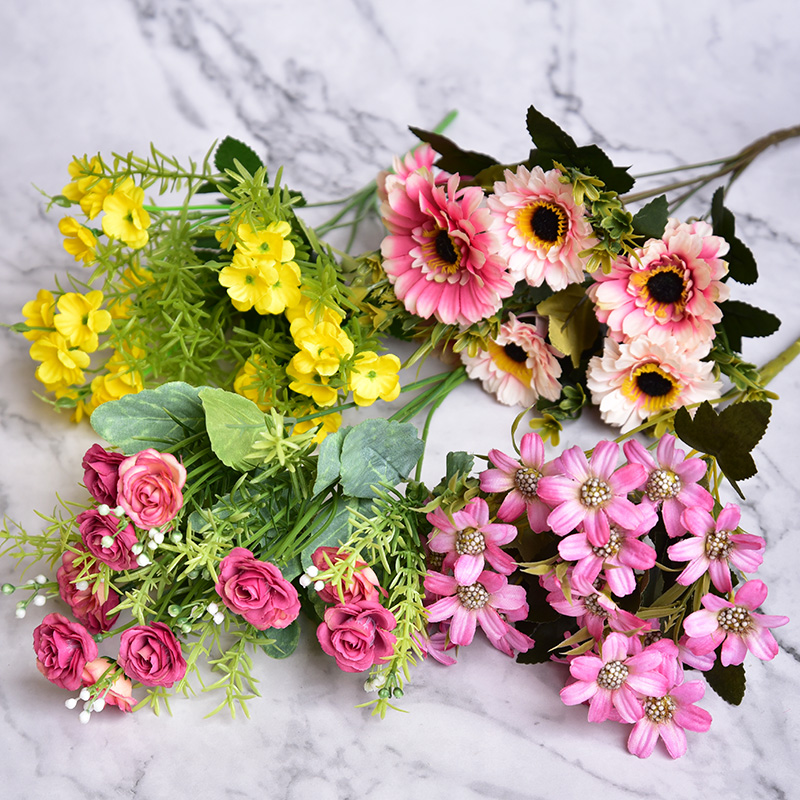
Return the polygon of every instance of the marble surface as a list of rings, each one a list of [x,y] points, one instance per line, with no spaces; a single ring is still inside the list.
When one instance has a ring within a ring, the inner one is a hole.
[[[200,159],[215,139],[229,134],[250,142],[313,200],[329,199],[359,187],[414,141],[405,126],[431,127],[452,107],[461,113],[449,133],[463,146],[512,160],[528,151],[523,117],[530,102],[557,120],[582,144],[595,141],[637,172],[729,154],[771,130],[800,123],[798,9],[791,0],[546,2],[430,2],[182,0],[41,0],[0,5],[0,79],[3,245],[0,249],[0,321],[17,322],[22,304],[72,262],[35,186],[56,192],[64,183],[71,156],[96,151],[144,151],[152,140],[164,151]],[[710,690],[702,703],[715,718],[709,734],[689,734],[689,754],[673,763],[662,748],[642,762],[625,751],[626,727],[588,724],[585,707],[565,707],[557,696],[566,675],[559,665],[520,666],[477,639],[449,670],[432,663],[417,668],[404,703],[407,712],[381,721],[354,707],[365,700],[359,677],[342,674],[307,636],[293,659],[256,662],[262,697],[251,704],[252,719],[203,718],[213,706],[210,699],[174,700],[172,716],[101,714],[85,727],[63,705],[65,694],[36,672],[30,641],[40,608],[18,622],[11,600],[0,605],[0,778],[4,797],[113,798],[401,798],[690,797],[702,785],[705,798],[797,798],[796,756],[800,745],[800,638],[796,621],[777,631],[781,654],[769,665],[747,658],[748,689],[741,707],[728,707]],[[38,401],[26,341],[4,330],[0,332],[0,511],[36,529],[35,509],[52,509],[55,494],[78,496],[79,458],[94,438],[88,426],[76,427]],[[770,309],[785,321],[775,337],[747,341],[745,357],[766,362],[797,337],[798,331],[800,141],[767,152],[735,185],[727,200],[761,268],[762,284],[734,295]],[[744,525],[768,539],[761,576],[771,586],[766,612],[798,616],[796,520],[800,517],[797,393],[800,389],[800,363],[773,382],[782,399],[756,455],[760,474],[745,483]],[[508,446],[512,416],[471,384],[449,399],[435,420],[424,477],[435,482],[443,469],[443,454],[454,445],[479,452]],[[590,446],[602,429],[591,418],[570,429],[564,443]],[[381,232],[376,225],[362,234],[363,248],[376,248]],[[3,560],[0,581],[14,577]]]

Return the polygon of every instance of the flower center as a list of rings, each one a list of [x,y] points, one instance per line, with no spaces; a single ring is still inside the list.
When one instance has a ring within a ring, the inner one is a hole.
[[[521,233],[540,248],[547,249],[562,244],[566,235],[568,223],[567,213],[561,206],[555,203],[546,201],[537,201],[520,210],[518,218],[518,227]]]
[[[624,396],[641,406],[648,412],[654,412],[672,407],[679,396],[681,391],[681,385],[670,375],[653,362],[648,362],[636,368],[625,380],[622,386],[622,392]]]
[[[676,710],[676,704],[672,697],[668,695],[660,698],[649,696],[644,699],[643,708],[646,715],[652,722],[659,724],[669,722],[673,717]]]
[[[434,228],[436,229],[424,233],[425,240],[421,247],[422,257],[429,270],[438,275],[437,281],[445,281],[447,276],[455,274],[461,266],[461,250],[446,229]]]
[[[609,540],[605,545],[592,547],[593,552],[597,557],[605,559],[611,558],[619,552],[622,543],[622,539],[617,528],[611,525]]]
[[[660,303],[667,304],[673,304],[678,302],[682,296],[685,288],[683,276],[673,269],[669,268],[662,271],[656,272],[650,276],[647,282],[647,288],[650,295],[653,299]]]
[[[690,283],[685,277],[686,268],[682,260],[674,258],[653,266],[645,272],[635,274],[631,280],[633,285],[637,287],[648,311],[652,313],[662,321],[666,321],[675,314],[682,314],[689,299]]]
[[[532,371],[526,366],[528,355],[522,347],[513,343],[505,345],[500,345],[491,340],[488,345],[488,351],[494,363],[498,369],[513,376],[521,383],[526,386],[530,386],[532,379]]]
[[[600,617],[604,619],[608,617],[608,610],[599,604],[597,597],[597,595],[590,595],[584,598],[584,605],[588,613],[590,613],[595,616]]]
[[[724,631],[739,634],[744,634],[750,628],[752,621],[749,611],[745,608],[740,606],[734,606],[730,608],[725,608],[718,612],[717,617],[718,624]]]
[[[734,544],[730,540],[730,532],[726,531],[716,531],[709,534],[706,539],[705,546],[705,552],[709,559],[718,560],[723,560],[727,559]]]
[[[580,502],[585,506],[589,508],[595,508],[602,507],[611,499],[612,495],[611,489],[608,483],[596,477],[592,477],[585,482],[581,487],[580,492]]]
[[[649,500],[655,502],[673,498],[679,494],[682,489],[682,483],[680,477],[670,470],[659,469],[652,471],[648,478],[645,489],[645,493]]]
[[[536,496],[539,481],[542,476],[541,472],[531,467],[524,467],[517,470],[515,474],[514,481],[516,487],[520,491],[524,498],[529,499]]]
[[[457,591],[457,596],[463,607],[469,610],[474,610],[483,608],[488,602],[489,598],[489,594],[482,584],[476,582],[468,586],[458,586]]]
[[[484,534],[472,528],[466,528],[458,533],[455,543],[455,550],[460,555],[479,555],[484,552],[486,546]]]
[[[598,685],[609,690],[615,690],[621,688],[627,679],[629,671],[626,665],[621,661],[610,661],[601,668],[598,674],[597,681]]]
[[[514,343],[509,343],[503,347],[505,354],[514,361],[518,363],[524,363],[527,361],[528,355],[526,351],[520,346]]]

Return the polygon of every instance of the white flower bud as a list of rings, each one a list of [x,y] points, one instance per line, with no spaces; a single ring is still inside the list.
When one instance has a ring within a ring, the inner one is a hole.
[[[113,510],[113,514],[118,518],[120,518],[124,516],[125,515],[125,511],[123,507],[119,505],[117,505]]]
[[[144,554],[139,554],[136,559],[138,566],[142,567],[146,567],[152,563],[150,559]]]
[[[101,544],[102,548],[107,549],[113,546],[114,542],[114,538],[110,535],[106,535],[101,538]]]
[[[299,579],[299,583],[303,589],[311,585],[312,579],[306,574],[302,574]]]
[[[311,565],[305,570],[305,574],[311,578],[315,578],[319,573],[318,567]]]
[[[77,706],[78,700],[77,698],[69,698],[64,703],[67,709],[72,710]]]
[[[89,582],[85,580],[81,580],[75,583],[75,588],[79,591],[86,591],[89,587]]]
[[[86,724],[91,720],[91,715],[89,711],[84,710],[79,714],[79,719],[82,724]]]
[[[25,608],[17,608],[15,611],[15,615],[17,619],[24,619],[26,615],[26,611]]]
[[[217,612],[219,613],[214,614],[213,619],[214,623],[218,625],[222,624],[224,620],[224,614],[221,612]]]
[[[219,609],[217,604],[213,602],[212,602],[208,604],[207,609],[206,609],[209,614],[213,616],[217,613]]]
[[[157,549],[159,545],[159,543],[154,540],[150,540],[147,545],[149,549],[153,551]]]
[[[106,504],[100,504],[97,508],[98,513],[102,516],[108,516],[111,512],[110,507]]]
[[[322,591],[326,584],[322,581],[316,581],[314,584],[314,589],[318,592]]]
[[[47,583],[47,579],[44,575],[40,574],[34,578],[34,579],[37,584],[42,585],[46,583]]]
[[[131,547],[131,551],[134,555],[138,555],[142,553],[144,549],[144,545],[139,542],[135,542]]]
[[[102,697],[98,697],[95,701],[92,710],[99,713],[105,708],[106,702]]]
[[[34,606],[41,607],[45,605],[47,599],[45,595],[36,595],[32,601]]]
[[[86,702],[91,698],[91,694],[88,688],[83,687],[79,695],[80,700]]]

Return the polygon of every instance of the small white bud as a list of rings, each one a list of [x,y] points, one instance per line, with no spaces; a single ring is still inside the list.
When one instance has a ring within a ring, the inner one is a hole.
[[[78,700],[77,698],[69,698],[64,703],[67,709],[72,710],[77,706]]]
[[[149,549],[153,551],[157,549],[159,545],[159,543],[154,540],[150,540],[147,545]]]
[[[88,581],[84,580],[79,580],[81,581],[76,582],[75,586],[78,591],[84,591],[88,589],[89,585]]]
[[[207,609],[206,609],[209,614],[213,616],[217,613],[219,609],[217,604],[213,602],[212,602],[208,604]]]
[[[113,546],[114,542],[114,538],[110,535],[106,535],[101,538],[101,544],[102,548],[107,549]]]
[[[299,583],[303,589],[311,585],[312,579],[306,574],[302,574],[299,579]]]
[[[82,724],[88,724],[91,718],[91,715],[89,711],[84,710],[79,714],[79,719]]]
[[[106,504],[100,504],[97,508],[98,513],[102,516],[108,516],[111,512],[110,507]]]
[[[145,547],[139,542],[135,542],[131,547],[131,551],[134,555],[138,555],[142,553]]]
[[[80,690],[79,699],[85,702],[91,699],[91,694],[88,688],[85,687]]]
[[[160,532],[158,532],[158,533],[152,536],[152,540],[158,544],[160,545],[164,542],[165,538],[164,534]]]
[[[150,559],[144,554],[138,555],[136,560],[138,565],[141,567],[146,567],[152,563]]]
[[[224,614],[221,612],[216,612],[218,613],[214,614],[213,619],[214,623],[218,625],[222,624],[224,620]]]
[[[107,703],[101,696],[95,700],[92,711],[100,713],[104,708]]]
[[[25,608],[17,608],[15,611],[15,615],[17,619],[24,619],[26,615],[26,611]]]
[[[120,518],[124,516],[125,515],[125,511],[123,507],[119,505],[117,505],[113,510],[113,514],[118,518]]]
[[[32,601],[34,606],[41,607],[45,605],[47,599],[45,595],[36,595]]]
[[[182,538],[180,532],[176,531],[171,534],[171,538],[172,542],[176,544],[180,543],[180,542]]]
[[[311,565],[306,569],[305,574],[311,578],[315,578],[319,573],[318,567]]]
[[[44,575],[40,574],[34,578],[34,579],[37,584],[42,585],[46,583],[47,583],[47,579]]]
[[[160,533],[160,529],[153,527],[155,528],[150,528],[148,532],[148,537],[153,538]]]
[[[314,584],[314,589],[318,592],[322,591],[326,584],[322,581],[316,581]]]

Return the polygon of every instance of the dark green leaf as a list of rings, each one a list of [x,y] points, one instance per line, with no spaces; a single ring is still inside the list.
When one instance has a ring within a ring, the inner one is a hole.
[[[410,131],[421,140],[430,144],[441,157],[435,164],[440,168],[451,173],[458,173],[464,176],[474,176],[486,169],[498,163],[495,159],[490,156],[473,151],[464,151],[448,138],[440,134],[423,130],[410,125]]]
[[[275,628],[271,628],[263,632],[265,643],[256,642],[266,654],[272,658],[279,659],[285,658],[291,655],[295,650],[299,642],[300,628],[298,621],[294,620],[288,627],[281,629]]]
[[[573,158],[576,166],[600,179],[605,183],[606,189],[622,194],[626,193],[633,187],[635,180],[628,172],[629,167],[616,167],[603,150],[593,144],[578,148],[574,153]]]
[[[781,323],[779,319],[771,313],[759,308],[740,301],[730,300],[719,304],[723,314],[722,324],[725,330],[730,347],[737,352],[741,352],[742,342],[742,337],[762,337],[770,335],[779,329]]]
[[[454,451],[448,453],[446,457],[446,474],[445,481],[447,482],[456,475],[467,476],[471,472],[474,462],[474,457],[469,453],[462,451]]]
[[[327,509],[320,515],[317,521],[318,533],[299,555],[303,568],[312,565],[311,556],[318,547],[338,547],[348,541],[354,529],[350,521],[351,516],[354,511],[366,516],[373,516],[374,512],[370,513],[372,506],[372,500],[348,498],[345,503],[340,502],[332,518],[328,522]]]
[[[577,146],[574,140],[554,122],[536,109],[532,104],[528,109],[526,119],[527,129],[532,140],[538,149],[558,153],[566,153],[576,150]]]
[[[723,201],[724,192],[722,186],[714,192],[711,205],[711,211],[712,225],[714,234],[723,238],[728,242],[730,248],[726,257],[729,267],[728,276],[739,283],[748,284],[754,284],[759,276],[754,256],[749,249],[735,234],[735,219],[733,214],[724,206]]]
[[[663,235],[668,220],[668,205],[666,195],[660,195],[652,200],[637,212],[633,217],[633,224],[636,234],[647,238],[660,239]]]
[[[252,148],[235,138],[228,136],[221,141],[216,151],[214,161],[216,169],[223,174],[227,170],[238,171],[234,162],[238,160],[251,175],[264,165],[262,161]]]
[[[744,697],[746,686],[746,678],[743,664],[736,665],[722,666],[718,657],[711,669],[705,673],[706,680],[710,687],[726,702],[733,705],[739,705]]]

